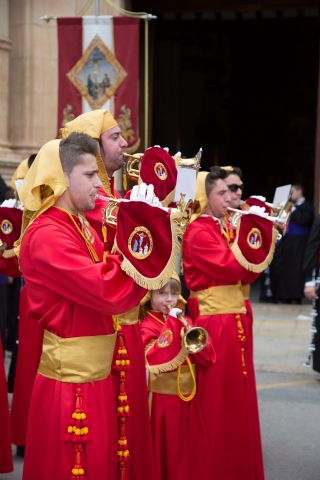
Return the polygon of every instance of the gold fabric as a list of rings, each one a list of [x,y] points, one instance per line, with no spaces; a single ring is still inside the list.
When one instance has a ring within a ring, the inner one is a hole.
[[[150,372],[149,379],[149,391],[153,393],[169,394],[174,395],[178,395],[177,389],[178,373],[176,369],[175,371],[158,374],[159,373]],[[194,383],[191,375],[190,370],[188,365],[182,365],[180,375],[180,388],[181,392],[185,395],[190,394],[194,387]],[[193,370],[195,375],[196,375],[195,365],[192,365]]]
[[[140,305],[137,305],[128,311],[122,314],[116,315],[118,321],[120,325],[133,325],[139,322],[139,315]]]
[[[100,139],[101,134],[105,132],[118,125],[117,122],[109,111],[105,109],[98,109],[83,113],[74,119],[66,123],[65,127],[61,128],[61,134],[62,138],[66,138],[71,132],[85,133],[98,140]]]
[[[44,144],[39,151],[33,163],[27,173],[19,190],[19,196],[24,206],[21,233],[20,238],[15,244],[15,253],[19,256],[20,247],[23,236],[29,224],[38,216],[54,205],[57,199],[67,190],[68,186],[62,167],[59,154],[59,148],[60,140],[55,139]]]
[[[60,140],[56,139],[48,142],[42,146],[26,175],[23,183],[19,191],[19,195],[25,209],[40,213],[52,206],[55,202],[68,188],[68,184],[63,171],[59,154],[59,148]]]
[[[205,183],[206,178],[209,173],[208,171],[202,171],[198,173],[196,181],[195,203],[195,207],[194,212],[191,217],[190,223],[197,219],[205,210],[208,204],[208,201],[206,192]]]
[[[45,329],[43,343],[43,350],[38,371],[38,373],[44,376],[61,382],[76,383],[83,383],[105,379],[110,374],[116,338],[116,334],[66,338],[62,338],[46,330]]]
[[[240,286],[244,299],[246,300],[250,298],[250,285],[245,285],[241,284]]]
[[[204,290],[190,293],[190,297],[194,297],[198,298],[200,315],[229,314],[246,313],[246,309],[244,303],[244,299],[240,283],[233,285],[214,286]]]

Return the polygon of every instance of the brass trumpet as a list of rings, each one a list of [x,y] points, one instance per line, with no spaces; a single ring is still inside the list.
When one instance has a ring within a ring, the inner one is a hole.
[[[183,346],[190,354],[194,354],[198,353],[204,349],[208,343],[209,337],[207,330],[199,326],[193,327],[190,326],[185,317],[182,313],[178,313],[177,318],[183,323],[184,327],[183,331],[181,331],[182,341]],[[171,309],[169,305],[169,311]]]
[[[124,151],[123,155],[125,162],[125,173],[130,180],[134,181],[138,181],[138,180],[140,173],[140,166],[141,158],[143,155],[143,153],[129,154],[125,152]]]

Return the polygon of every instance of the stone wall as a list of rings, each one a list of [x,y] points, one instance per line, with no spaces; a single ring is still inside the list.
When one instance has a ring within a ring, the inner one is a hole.
[[[15,0],[0,0],[0,157],[0,173],[7,181],[20,161],[39,149],[42,144],[56,136],[57,92],[57,30],[55,18],[48,23],[40,18],[46,15],[61,16],[95,15],[96,3],[83,0],[31,0],[27,1]],[[106,15],[118,14],[105,1],[100,0],[100,15]],[[112,0],[115,5],[125,6],[125,0]]]

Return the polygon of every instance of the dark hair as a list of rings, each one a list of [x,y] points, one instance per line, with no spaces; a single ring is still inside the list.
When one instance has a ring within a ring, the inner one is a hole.
[[[227,172],[222,168],[218,166],[212,166],[205,180],[206,195],[210,195],[209,194],[216,182],[216,181],[220,179],[223,180],[227,177]]]
[[[35,159],[37,155],[38,154],[34,153],[32,154],[28,157],[27,163],[28,167],[29,168],[30,168]]]
[[[96,157],[98,153],[98,142],[94,139],[88,135],[84,133],[72,132],[69,136],[62,140],[61,141],[59,147],[59,153],[62,166],[64,172],[70,173],[75,166],[82,162],[82,155],[87,154],[91,154]]]
[[[243,176],[242,170],[238,167],[232,167],[232,169],[230,169],[226,170],[226,178],[231,175],[234,174],[238,176],[241,180]]]
[[[297,190],[301,190],[303,195],[305,194],[305,189],[303,184],[299,182],[296,182],[292,184],[292,188],[295,188]]]

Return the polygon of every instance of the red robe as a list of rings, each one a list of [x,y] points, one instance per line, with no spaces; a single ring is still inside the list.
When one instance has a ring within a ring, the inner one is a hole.
[[[1,421],[0,440],[0,473],[7,473],[12,471],[13,467],[11,447],[11,439],[9,421],[9,413],[8,398],[7,385],[3,359],[4,358],[1,341],[0,343],[0,417]]]
[[[201,417],[197,416],[193,423],[197,426],[197,430],[192,432],[191,437],[190,422],[190,417],[192,410],[194,415],[200,412],[197,395],[192,400],[187,402],[180,399],[178,395],[157,393],[149,393],[151,401],[151,420],[153,440],[156,471],[156,480],[185,480],[189,478],[190,466],[194,462],[193,451],[193,444],[201,443],[202,445],[205,440],[205,429]],[[168,328],[163,313],[152,311],[150,315],[148,313],[140,325],[140,328],[144,347],[146,347],[153,341],[157,340],[163,331]],[[195,355],[190,355],[190,361],[197,360],[197,367],[205,367],[215,361],[215,353],[210,340],[209,344],[202,352]],[[181,338],[179,334],[179,338],[173,338],[181,344]],[[204,457],[202,453],[201,457],[202,461]],[[158,322],[154,317],[157,317]]]
[[[112,314],[120,313],[133,307],[145,294],[145,290],[137,286],[120,268],[121,256],[109,256],[107,262],[94,263],[90,255],[85,242],[66,213],[56,208],[51,208],[35,220],[28,229],[22,242],[21,255],[21,266],[28,292],[30,309],[41,327],[58,336],[64,338],[87,336],[106,335],[113,333]],[[83,459],[87,479],[116,480],[117,423],[114,387],[111,374],[106,379],[78,384],[62,382],[37,374],[34,384],[30,407],[23,480],[45,480],[70,479],[75,460],[74,446],[66,437],[67,428],[70,423],[75,404],[75,393],[80,384],[89,430],[89,440],[84,446]],[[103,246],[93,232],[95,239],[93,245],[100,259],[103,255]],[[79,226],[78,217],[73,217]]]
[[[197,298],[193,297],[188,300],[189,311],[197,319],[197,323],[207,329],[214,342],[217,358],[216,364],[200,372],[198,376],[198,396],[207,430],[207,441],[212,454],[211,461],[202,480],[263,480],[264,476],[257,400],[252,351],[250,344],[249,320],[246,314],[229,313],[210,315],[199,315]],[[251,283],[257,276],[248,272],[238,263],[230,249],[226,238],[222,235],[219,222],[212,217],[202,216],[189,225],[183,240],[184,268],[186,283],[189,289],[196,292],[216,285],[231,285],[241,281],[245,284]]]
[[[130,407],[131,413],[127,420],[128,441],[130,452],[130,459],[128,463],[129,480],[135,480],[138,478],[141,480],[152,480],[154,475],[154,466],[152,448],[152,440],[148,401],[148,393],[145,378],[145,362],[144,353],[139,326],[137,317],[137,323],[130,325],[123,325],[122,329],[124,333],[126,345],[130,361],[130,368],[126,375],[126,390]],[[106,206],[108,202],[97,198],[95,209],[85,214],[103,242],[102,223],[102,217],[101,210]],[[110,252],[112,248],[115,236],[116,229],[111,226],[107,225],[107,244],[104,249]],[[114,380],[118,389],[118,374],[114,372]],[[119,198],[118,192],[114,191],[112,183],[111,185],[113,194]],[[99,193],[105,196],[106,194],[102,188]]]
[[[11,425],[12,443],[21,446],[26,445],[26,437],[29,408],[33,384],[38,368],[42,350],[42,346],[43,332],[35,318],[33,318],[33,313],[29,306],[27,288],[25,285],[21,290],[20,294],[19,309],[19,328],[18,335],[19,343],[16,370],[15,373],[14,387],[10,417]]]

